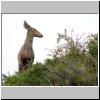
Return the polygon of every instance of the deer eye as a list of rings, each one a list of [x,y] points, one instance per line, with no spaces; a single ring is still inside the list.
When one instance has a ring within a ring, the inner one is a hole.
[[[36,29],[33,31],[38,31]]]

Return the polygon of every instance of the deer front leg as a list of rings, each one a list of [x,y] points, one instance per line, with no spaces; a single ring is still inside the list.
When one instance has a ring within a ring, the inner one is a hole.
[[[19,72],[20,72],[25,68],[23,66],[19,64]]]

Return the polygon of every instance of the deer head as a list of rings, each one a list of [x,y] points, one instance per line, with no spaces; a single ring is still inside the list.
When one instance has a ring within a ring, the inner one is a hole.
[[[34,28],[32,28],[25,20],[24,22],[24,27],[28,32],[27,31],[27,36],[32,37],[40,37],[40,38],[44,36],[38,31]]]

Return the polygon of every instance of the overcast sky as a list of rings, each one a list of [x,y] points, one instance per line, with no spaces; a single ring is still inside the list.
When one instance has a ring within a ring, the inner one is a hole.
[[[39,62],[43,62],[49,56],[47,56],[50,52],[47,50],[45,49],[49,49],[51,50],[57,46],[56,42],[57,34],[58,33],[64,33],[64,29],[66,28],[69,34],[71,30],[74,29],[74,33],[73,36],[86,35],[87,35],[90,33],[99,33],[99,15],[97,14],[3,14],[2,17],[2,73],[7,75],[9,71],[10,74],[14,74],[15,71],[18,71],[18,63],[17,56],[19,51],[25,40],[27,32],[25,28],[24,30],[23,23],[25,19],[30,25],[31,26],[35,28],[43,34],[43,38],[34,38],[33,41],[33,47],[35,54],[35,59],[34,63]]]

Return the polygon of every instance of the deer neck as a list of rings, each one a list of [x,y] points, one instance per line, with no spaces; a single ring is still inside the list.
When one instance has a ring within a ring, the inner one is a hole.
[[[32,46],[33,42],[33,37],[32,37],[28,35],[27,36],[25,40],[25,44],[29,45],[27,46]]]

